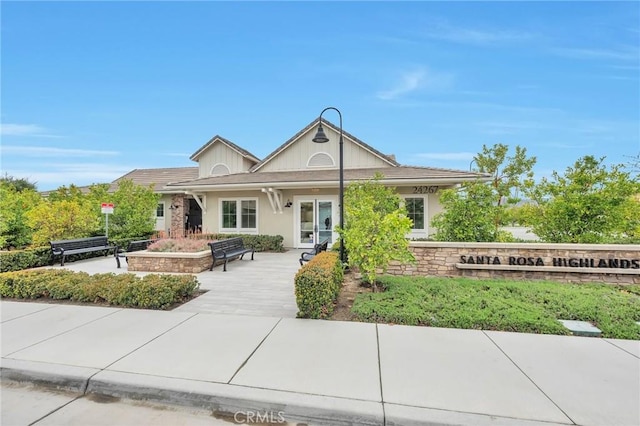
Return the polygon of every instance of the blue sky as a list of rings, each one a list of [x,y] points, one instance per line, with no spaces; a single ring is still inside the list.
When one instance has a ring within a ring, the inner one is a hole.
[[[607,163],[624,163],[640,152],[640,2],[207,2],[1,2],[1,71],[2,173],[37,182],[41,191],[64,185],[110,181],[135,168],[195,166],[188,157],[217,133],[263,158],[315,118],[326,105],[341,109],[345,130],[404,164],[466,169],[483,144],[521,145],[538,158],[537,177],[548,176],[554,170],[562,171],[583,155],[607,156]],[[325,118],[337,123],[338,115],[329,111]]]

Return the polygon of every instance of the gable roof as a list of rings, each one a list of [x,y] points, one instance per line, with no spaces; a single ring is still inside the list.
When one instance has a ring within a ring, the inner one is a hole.
[[[249,171],[251,173],[258,171],[263,166],[274,158],[294,143],[311,129],[315,127],[319,124],[320,119],[316,119],[301,130],[257,164],[252,167]],[[400,165],[391,157],[384,154],[347,132],[343,130],[343,138],[347,138],[357,145],[391,165],[396,167]],[[340,133],[340,128],[322,117],[322,124],[333,129],[336,133]]]
[[[176,182],[189,181],[198,178],[198,167],[183,167],[179,168],[164,168],[142,169],[135,169],[128,173],[120,177],[112,182],[112,188],[119,180],[129,179],[133,180],[136,184],[147,186],[153,184],[155,191],[159,191],[164,187],[172,182]]]
[[[251,153],[230,141],[218,135],[216,135],[206,143],[193,154],[191,155],[190,159],[193,161],[197,161],[200,156],[211,146],[217,142],[222,143],[226,145],[231,149],[235,151],[242,156],[256,163],[260,162],[260,159],[255,156]]]

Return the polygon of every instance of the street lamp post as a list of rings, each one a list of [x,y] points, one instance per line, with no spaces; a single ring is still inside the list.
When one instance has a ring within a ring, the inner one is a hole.
[[[322,124],[322,116],[325,111],[329,110],[333,110],[337,112],[339,116],[340,131],[339,136],[339,186],[340,228],[342,231],[344,228],[344,176],[343,153],[343,135],[342,114],[336,107],[328,107],[323,109],[319,118],[319,125],[316,134],[312,140],[314,143],[325,143],[329,142],[329,139],[325,133]],[[340,238],[340,260],[343,265],[345,263],[344,248],[344,243],[342,235]]]

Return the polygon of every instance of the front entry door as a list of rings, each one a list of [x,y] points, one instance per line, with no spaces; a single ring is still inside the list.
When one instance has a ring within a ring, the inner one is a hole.
[[[318,198],[319,199],[303,199],[297,200],[296,205],[297,218],[296,241],[298,248],[312,248],[315,243],[329,239],[329,248],[337,238],[337,234],[333,231],[334,227],[337,223],[335,219],[337,215],[336,210],[337,203],[334,200]]]

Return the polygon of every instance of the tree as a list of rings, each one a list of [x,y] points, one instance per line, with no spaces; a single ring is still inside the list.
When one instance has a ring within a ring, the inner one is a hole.
[[[13,188],[15,191],[20,192],[27,190],[35,191],[37,190],[36,183],[31,183],[28,179],[24,178],[16,178],[5,173],[5,174],[0,180],[0,185]]]
[[[636,178],[640,173],[640,153],[637,154],[637,155],[629,157],[629,160],[625,166],[631,173],[636,175]]]
[[[533,176],[533,168],[537,161],[536,157],[528,157],[526,148],[516,145],[514,156],[508,156],[509,146],[502,144],[495,144],[491,148],[483,144],[482,151],[473,158],[477,166],[478,171],[492,175],[493,198],[497,208],[493,211],[495,232],[497,234],[500,225],[504,224],[504,214],[505,206],[514,205],[519,201],[518,193],[532,187],[534,183]]]
[[[412,225],[411,220],[407,215],[400,196],[391,188],[386,187],[379,182],[383,175],[377,174],[371,181],[353,183],[348,186],[344,195],[345,213],[345,230],[339,230],[347,251],[350,265],[355,266],[359,269],[365,282],[375,284],[376,275],[377,271],[386,272],[390,261],[413,262],[414,258],[408,246],[409,242],[406,236],[410,231]]]
[[[12,182],[3,179],[0,183],[0,248],[4,249],[11,248],[22,248],[31,243],[32,237],[32,230],[28,223],[26,212],[32,209],[42,202],[41,196],[33,189],[26,187],[21,189]]]
[[[489,242],[498,240],[498,232],[495,227],[494,221],[498,207],[496,203],[492,186],[482,182],[469,182],[458,188],[443,190],[440,196],[440,202],[444,211],[434,216],[431,225],[438,229],[434,237],[437,241],[467,242]]]
[[[604,158],[597,159],[592,156],[586,156],[577,160],[573,166],[566,169],[564,175],[554,172],[551,179],[543,179],[531,192],[531,198],[538,203],[538,214],[533,216],[533,232],[546,242],[567,243],[601,243],[619,239],[637,231],[640,217],[640,202],[637,197],[640,192],[640,184],[637,179],[632,179],[629,173],[624,171],[622,165],[614,165],[609,169],[603,164]]]
[[[87,237],[95,235],[95,230],[99,225],[98,219],[93,213],[89,205],[75,200],[47,200],[27,212],[28,223],[34,231],[33,240],[33,245],[46,245],[49,241],[54,240],[70,239]]]
[[[115,204],[114,212],[109,219],[109,237],[114,240],[131,238],[146,237],[152,234],[155,229],[155,214],[160,196],[159,194],[154,193],[152,184],[147,187],[134,184],[132,180],[120,180],[116,190],[107,201]],[[96,187],[96,193],[100,190]]]

